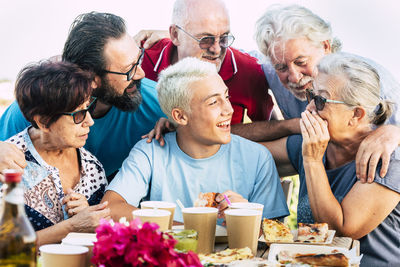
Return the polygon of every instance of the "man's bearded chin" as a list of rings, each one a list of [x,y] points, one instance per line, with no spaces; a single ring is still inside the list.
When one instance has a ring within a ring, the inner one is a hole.
[[[141,89],[141,80],[133,80],[130,84],[124,91],[122,95],[117,94],[114,88],[110,85],[106,79],[102,78],[101,82],[101,86],[96,89],[93,95],[97,97],[100,101],[106,104],[114,106],[119,109],[123,111],[127,111],[134,112],[138,109],[142,101],[142,96],[140,91]],[[136,90],[129,94],[126,90],[135,86],[136,84]]]
[[[297,83],[288,82],[287,85],[288,90],[298,99],[302,101],[306,101],[307,100],[306,95],[306,89],[301,89],[298,87],[302,87],[309,83],[313,81],[313,78],[310,76],[303,76],[300,81]],[[306,88],[308,89],[312,89],[312,87],[310,88]]]

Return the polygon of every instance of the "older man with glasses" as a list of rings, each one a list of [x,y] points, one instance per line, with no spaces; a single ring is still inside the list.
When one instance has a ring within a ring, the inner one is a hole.
[[[174,5],[171,25],[169,29],[170,38],[160,40],[146,51],[142,67],[148,79],[158,80],[158,75],[162,70],[186,57],[194,57],[215,64],[219,73],[229,90],[234,111],[232,121],[232,132],[245,135],[253,131],[254,123],[248,124],[243,124],[246,110],[249,117],[253,122],[263,123],[271,118],[273,103],[268,91],[269,86],[260,66],[254,58],[231,47],[235,39],[230,32],[230,21],[227,9],[223,2],[219,0],[177,0]],[[288,129],[276,131],[277,137],[284,136],[293,132]],[[152,31],[142,31],[140,39],[145,39],[147,34],[152,34]]]

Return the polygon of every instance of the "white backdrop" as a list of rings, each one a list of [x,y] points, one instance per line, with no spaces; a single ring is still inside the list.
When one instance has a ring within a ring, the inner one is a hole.
[[[52,56],[61,53],[70,25],[77,15],[94,10],[113,13],[121,16],[127,21],[129,32],[134,34],[141,29],[167,29],[170,23],[173,0],[107,0],[88,1],[76,0],[14,0],[0,0],[0,80],[5,79],[14,80],[19,70],[28,63]],[[249,50],[257,49],[253,36],[255,21],[269,5],[276,3],[297,3],[306,6],[326,20],[330,21],[335,34],[341,39],[344,45],[343,51],[352,52],[373,59],[387,68],[400,80],[400,2],[396,0],[377,0],[373,1],[365,0],[300,0],[296,1],[258,0],[226,0],[231,17],[231,29],[236,38],[234,47]]]

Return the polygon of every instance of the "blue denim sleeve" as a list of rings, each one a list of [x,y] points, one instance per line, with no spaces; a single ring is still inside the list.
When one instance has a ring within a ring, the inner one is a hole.
[[[16,101],[14,101],[6,110],[3,114],[0,119],[0,141],[4,141],[18,133],[22,131],[31,124],[26,120],[21,111]]]

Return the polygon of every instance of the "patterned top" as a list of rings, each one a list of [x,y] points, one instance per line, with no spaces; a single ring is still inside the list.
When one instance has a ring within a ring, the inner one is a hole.
[[[5,141],[15,145],[24,152],[26,161],[28,165],[24,170],[23,178],[21,183],[24,188],[24,200],[26,213],[32,225],[36,231],[46,228],[62,221],[68,217],[63,207],[62,202],[64,195],[58,168],[49,165],[44,161],[35,148],[28,133],[29,127]],[[81,168],[81,174],[79,183],[73,188],[74,192],[84,195],[88,201],[89,205],[93,205],[98,204],[103,197],[107,181],[102,164],[89,152],[83,148],[77,149]],[[0,189],[0,199],[3,194],[3,189]]]

